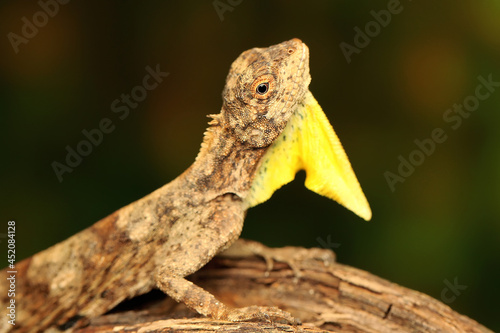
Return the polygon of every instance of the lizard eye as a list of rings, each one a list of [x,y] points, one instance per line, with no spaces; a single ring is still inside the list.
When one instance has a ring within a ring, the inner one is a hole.
[[[258,94],[263,95],[268,92],[269,87],[269,83],[267,82],[263,83],[261,83],[257,86],[256,91]]]
[[[251,90],[254,98],[261,99],[265,99],[269,97],[274,91],[276,87],[276,82],[274,76],[271,74],[264,74],[255,79],[251,86]]]

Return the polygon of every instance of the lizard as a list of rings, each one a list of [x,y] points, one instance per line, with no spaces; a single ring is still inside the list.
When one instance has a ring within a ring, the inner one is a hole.
[[[105,313],[121,302],[156,288],[200,314],[216,319],[234,321],[281,319],[296,324],[296,320],[290,314],[275,307],[229,308],[209,293],[186,279],[217,254],[229,248],[239,238],[247,210],[269,198],[275,190],[292,180],[297,170],[306,169],[306,187],[339,202],[367,220],[371,219],[371,211],[343,149],[326,117],[310,92],[309,49],[301,40],[296,38],[265,48],[255,48],[245,51],[232,63],[222,95],[223,103],[219,114],[212,115],[199,152],[193,164],[177,178],[146,196],[120,209],[73,236],[16,264],[16,326],[9,325],[4,315],[0,323],[0,331],[38,332],[48,330],[72,330],[86,325],[89,319]],[[9,282],[4,277],[0,281],[0,305],[5,310],[10,301],[7,297]],[[5,268],[1,276],[8,275]]]

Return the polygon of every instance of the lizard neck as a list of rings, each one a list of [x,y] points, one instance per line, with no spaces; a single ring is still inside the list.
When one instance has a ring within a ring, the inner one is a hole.
[[[211,127],[205,132],[203,142],[199,153],[194,163],[182,176],[189,186],[196,190],[204,192],[208,201],[227,193],[234,193],[243,200],[247,195],[249,191],[260,160],[268,148],[254,148],[237,140],[233,131],[228,127],[220,123],[219,116],[213,116],[214,121],[210,122]]]

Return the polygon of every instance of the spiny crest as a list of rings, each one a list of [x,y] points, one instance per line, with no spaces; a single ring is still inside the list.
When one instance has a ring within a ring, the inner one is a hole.
[[[222,119],[221,114],[210,114],[206,116],[213,119],[212,120],[208,122],[209,127],[206,130],[203,135],[203,139],[200,150],[195,160],[198,160],[202,158],[207,152],[208,147],[209,147],[211,142],[215,139],[216,135],[215,130],[217,127],[221,126]]]
[[[208,123],[208,124],[212,126],[220,125],[221,115],[222,114],[210,114],[206,116],[213,119]]]

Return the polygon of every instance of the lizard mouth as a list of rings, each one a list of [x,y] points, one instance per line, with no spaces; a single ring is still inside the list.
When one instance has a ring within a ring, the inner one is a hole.
[[[301,46],[302,55],[301,57],[301,61],[299,65],[299,70],[302,69],[302,72],[304,68],[303,63],[305,63],[305,59],[308,58],[309,51],[308,48],[305,43],[303,43],[300,39],[296,38],[294,38],[293,41],[300,44]]]
[[[305,88],[307,89],[310,79],[308,59],[309,59],[309,50],[306,44],[299,39],[295,38],[289,41],[296,49],[297,51],[301,52],[300,61],[296,71],[293,75],[292,81],[293,85],[291,89],[288,101],[282,107],[280,111],[281,114],[285,113],[288,109],[289,110],[292,105],[289,104],[300,102],[302,101],[297,101],[296,96],[302,93],[304,95],[305,91],[301,92],[301,87],[303,87],[306,81]],[[295,108],[292,110],[295,111]]]

